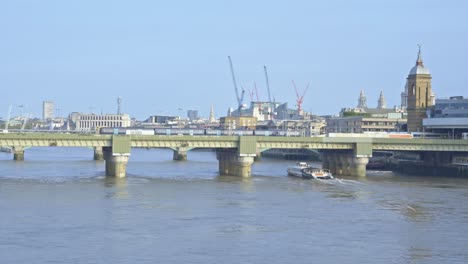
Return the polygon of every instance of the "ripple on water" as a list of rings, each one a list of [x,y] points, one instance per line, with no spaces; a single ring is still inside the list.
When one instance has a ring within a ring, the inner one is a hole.
[[[429,221],[433,219],[432,210],[428,207],[423,206],[419,204],[413,203],[409,203],[405,201],[399,201],[393,200],[389,201],[380,201],[381,209],[385,210],[389,210],[397,212],[409,220],[414,221]]]

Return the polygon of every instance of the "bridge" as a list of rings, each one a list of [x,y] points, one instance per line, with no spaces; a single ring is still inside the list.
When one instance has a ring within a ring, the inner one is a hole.
[[[383,151],[410,151],[423,153],[426,161],[436,164],[448,163],[454,153],[468,153],[468,140],[432,139],[373,138],[343,137],[285,137],[263,136],[204,136],[152,135],[115,135],[81,134],[22,133],[0,133],[0,146],[8,146],[12,148],[14,160],[20,161],[24,159],[24,150],[29,147],[94,147],[94,160],[105,160],[106,176],[126,177],[126,168],[132,148],[168,148],[174,151],[173,160],[186,160],[188,151],[195,149],[215,149],[219,165],[219,174],[224,175],[234,175],[248,178],[251,174],[251,167],[255,157],[260,157],[262,152],[269,149],[311,149],[320,150],[325,167],[330,168],[335,175],[365,176],[366,166],[374,150]]]

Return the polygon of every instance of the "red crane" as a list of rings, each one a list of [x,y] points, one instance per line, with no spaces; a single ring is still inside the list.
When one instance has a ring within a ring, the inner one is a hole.
[[[295,89],[296,95],[297,99],[296,97],[297,114],[300,115],[302,114],[302,105],[304,98],[305,95],[309,87],[309,84],[311,83],[308,83],[304,91],[300,97],[299,92],[294,81],[294,79],[292,82]]]

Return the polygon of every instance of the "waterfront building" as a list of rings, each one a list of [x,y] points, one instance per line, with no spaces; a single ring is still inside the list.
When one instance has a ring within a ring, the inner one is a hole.
[[[225,117],[221,117],[220,120],[220,128],[225,129],[233,130],[238,129],[244,129],[255,130],[257,125],[257,118],[252,116],[229,116]]]
[[[277,120],[261,121],[257,123],[256,130],[270,130],[272,131],[281,130],[300,131],[300,136],[317,136],[326,133],[326,119],[323,117],[317,116],[313,116],[309,119],[295,120],[291,119]]]
[[[427,118],[423,118],[423,130],[446,135],[451,138],[460,138],[462,134],[468,132],[468,98],[464,98],[463,96],[454,96],[447,99],[436,99],[433,107],[427,111]]]
[[[391,115],[386,117],[377,117],[355,116],[343,117],[331,118],[327,120],[327,133],[353,133],[376,132],[387,132],[402,131],[404,126],[407,121],[403,113],[396,113],[395,115]]]
[[[155,116],[150,116],[146,121],[145,119],[144,123],[155,124],[168,124],[176,122],[174,121],[178,119],[180,119],[176,116],[172,116],[158,115],[153,115]]]
[[[44,120],[52,119],[54,116],[54,102],[50,101],[43,101],[43,105],[42,118]]]
[[[408,132],[423,132],[423,119],[426,118],[426,111],[433,105],[434,97],[435,97],[432,91],[431,82],[432,78],[428,68],[424,66],[421,54],[421,48],[419,45],[419,49],[417,59],[415,66],[411,69],[407,78],[407,82],[405,90],[406,94],[402,94],[402,98],[406,98],[408,117],[408,127],[407,125]]]
[[[232,110],[230,109],[228,112],[228,116],[249,116],[256,117],[258,121],[272,120],[278,118],[282,117],[277,113],[277,109],[280,105],[280,103],[274,102],[258,102],[252,101],[249,108],[244,104],[240,109]]]
[[[131,120],[129,114],[103,114],[99,115],[93,114],[88,114],[74,113],[73,117],[75,120],[75,124],[76,130],[83,131],[96,131],[102,127],[131,127]]]
[[[352,133],[375,132],[383,132],[402,131],[405,129],[407,121],[407,115],[401,107],[386,108],[386,101],[382,90],[381,92],[375,109],[367,107],[366,97],[363,90],[361,90],[358,100],[358,105],[354,108],[342,108],[338,117],[331,117],[327,118],[327,126],[326,131],[329,133]]]

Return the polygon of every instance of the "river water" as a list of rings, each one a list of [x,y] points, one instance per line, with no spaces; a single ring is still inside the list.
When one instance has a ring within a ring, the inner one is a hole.
[[[172,150],[133,149],[126,179],[118,180],[104,177],[104,162],[92,161],[92,149],[58,148],[27,148],[25,162],[13,162],[12,154],[0,153],[0,263],[434,263],[468,263],[468,179],[397,175],[390,172],[369,172],[365,179],[343,178],[327,181],[305,180],[286,176],[286,168],[295,162],[267,159],[252,165],[253,176],[248,179],[218,176],[218,163],[213,152],[191,151],[186,162],[172,162]]]

